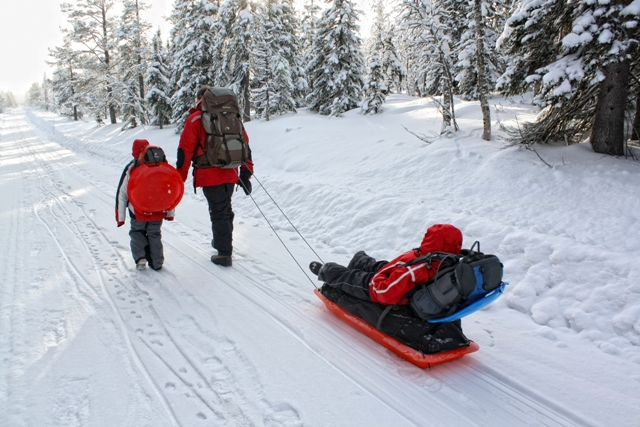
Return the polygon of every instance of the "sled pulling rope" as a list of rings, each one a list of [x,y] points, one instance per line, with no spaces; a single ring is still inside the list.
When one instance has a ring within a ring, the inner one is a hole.
[[[303,273],[315,288],[318,288],[311,278],[307,274],[305,269],[300,264],[278,233],[256,201],[252,194],[249,194],[249,196],[265,220],[285,249]],[[283,211],[256,176],[255,174],[252,175],[270,199],[305,243],[318,259],[322,260],[320,256],[316,252]],[[241,179],[239,182],[246,191],[248,191]]]
[[[470,249],[459,256],[440,252],[431,252],[408,263],[412,265],[423,263],[430,266],[433,260],[440,261],[434,279],[414,290],[413,296],[420,295],[411,302],[411,307],[394,305],[384,306],[371,302],[369,310],[382,310],[377,318],[372,318],[371,313],[355,308],[348,295],[337,296],[331,293],[340,292],[326,285],[320,289],[307,274],[241,180],[241,185],[249,195],[263,217],[296,264],[315,288],[314,292],[330,312],[337,318],[400,357],[423,369],[458,359],[479,349],[478,344],[465,337],[461,328],[460,319],[485,307],[502,295],[507,283],[502,281],[502,265],[494,255],[485,255],[480,252],[479,242],[475,242]],[[321,258],[287,216],[257,177],[256,181],[293,228],[320,261],[324,264]],[[440,305],[439,297],[450,295],[454,290],[459,294],[456,300],[451,302],[451,306],[441,305],[445,311],[429,313],[428,309],[435,306],[429,302],[433,298]],[[381,327],[387,316],[395,316],[390,326]],[[401,318],[404,323],[398,330],[393,322]],[[447,346],[437,345],[444,337],[449,337]],[[451,267],[441,268],[444,260],[450,260]]]

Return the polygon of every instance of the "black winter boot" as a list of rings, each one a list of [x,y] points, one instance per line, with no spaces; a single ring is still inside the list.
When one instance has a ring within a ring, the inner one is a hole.
[[[312,273],[317,276],[318,275],[320,270],[323,265],[322,263],[315,261],[314,261],[309,264],[309,268]]]
[[[228,267],[232,266],[232,257],[230,256],[218,255],[211,255],[211,260],[214,264],[226,267]]]

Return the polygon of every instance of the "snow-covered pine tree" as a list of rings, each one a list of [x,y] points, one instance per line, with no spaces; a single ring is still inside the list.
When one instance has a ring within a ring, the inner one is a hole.
[[[458,59],[455,78],[458,83],[456,93],[467,99],[479,100],[483,117],[483,139],[490,140],[491,130],[490,111],[487,96],[493,89],[497,80],[504,70],[501,57],[495,48],[498,33],[488,24],[496,21],[495,16],[496,12],[494,8],[496,2],[489,3],[484,0],[471,0],[467,2],[458,4],[466,7],[465,25],[466,29],[461,35],[459,43],[456,47]]]
[[[81,56],[80,52],[73,50],[70,45],[70,39],[67,34],[64,38],[64,45],[53,49],[49,49],[49,55],[54,60],[46,62],[55,68],[52,77],[51,87],[54,109],[64,116],[72,116],[76,122],[82,115],[79,110],[78,87],[80,83],[78,79],[80,67],[78,57]]]
[[[537,49],[545,61],[529,75],[519,74],[524,82],[513,82],[522,85],[538,82],[540,87],[535,100],[543,109],[536,122],[526,124],[518,141],[529,144],[538,142],[563,141],[570,143],[581,140],[589,134],[594,151],[609,154],[620,155],[624,154],[624,115],[629,98],[630,66],[633,62],[633,52],[640,38],[638,21],[640,13],[640,6],[630,1],[617,0],[605,3],[593,2],[589,0],[568,3],[561,9],[549,7],[546,2],[539,3],[525,0],[515,11],[505,31],[505,42],[520,45],[519,49],[531,50]],[[545,49],[555,48],[551,55],[544,55],[544,50],[534,36],[550,32],[557,43]],[[554,26],[550,22],[557,22],[562,25]]]
[[[384,95],[394,92],[400,92],[403,82],[406,77],[406,72],[396,48],[394,41],[394,30],[389,21],[389,15],[385,9],[385,0],[376,0],[374,4],[375,18],[371,30],[370,38],[372,41],[371,55],[376,49],[381,68],[380,72],[383,79],[380,89]],[[368,73],[371,77],[371,68]],[[369,60],[369,68],[372,64]]]
[[[33,107],[39,106],[40,101],[42,97],[42,89],[40,83],[34,82],[31,86],[27,93],[26,101],[28,106]]]
[[[507,19],[504,29],[497,42],[497,47],[505,52],[511,59],[505,71],[498,80],[496,87],[506,96],[521,94],[531,89],[537,94],[541,82],[538,70],[555,60],[562,47],[562,35],[571,32],[571,9],[568,5],[566,0],[520,0],[514,4],[511,17]]]
[[[97,121],[101,124],[104,111],[107,110],[110,121],[114,125],[117,121],[117,114],[119,102],[115,88],[116,82],[116,75],[114,53],[116,43],[115,32],[117,21],[113,16],[114,0],[77,0],[75,4],[65,3],[61,4],[61,11],[67,15],[67,20],[72,29],[63,29],[63,33],[69,37],[73,47],[80,46],[79,50],[83,55],[78,56],[83,60],[81,66],[85,81],[91,83],[82,87],[83,92],[82,96]]]
[[[219,10],[212,28],[214,35],[213,62],[218,65],[218,71],[215,77],[215,86],[223,87],[227,84],[229,77],[229,72],[223,68],[225,53],[227,49],[227,45],[231,35],[232,27],[236,19],[237,11],[235,0],[224,0],[220,5]]]
[[[369,72],[365,84],[365,97],[361,104],[361,108],[362,114],[376,114],[383,111],[382,105],[386,99],[385,93],[388,92],[385,81],[387,81],[383,72],[383,66],[381,58],[381,54],[384,48],[384,44],[379,34],[377,39],[371,51],[368,64]]]
[[[209,0],[175,0],[170,20],[174,25],[171,31],[170,57],[173,94],[171,99],[172,115],[172,122],[175,126],[176,133],[180,133],[189,114],[189,109],[194,106],[194,101],[198,88],[204,84],[212,84],[216,79],[216,74],[220,72],[220,66],[214,62],[215,35],[212,30],[218,10],[218,2]]]
[[[397,93],[401,92],[403,83],[407,76],[406,71],[396,47],[394,40],[395,37],[393,28],[389,27],[383,32],[382,37],[383,46],[381,53],[382,72],[385,78],[386,93]]]
[[[253,80],[251,84],[252,103],[256,118],[264,118],[269,122],[273,90],[272,86],[273,76],[271,63],[273,56],[271,27],[272,23],[269,21],[266,6],[262,6],[257,12],[254,24],[254,31],[252,61],[252,68]]]
[[[299,30],[300,24],[295,12],[293,4],[293,0],[265,0],[267,7],[271,10],[270,14],[271,18],[275,23],[273,37],[273,41],[283,59],[287,61],[290,74],[290,79],[293,85],[292,97],[294,98],[296,107],[302,106],[308,89],[308,84],[306,79],[306,75],[299,36]]]
[[[18,105],[15,96],[12,91],[7,91],[2,95],[4,96],[5,104],[5,108],[16,108]]]
[[[305,0],[302,10],[302,16],[300,22],[299,34],[300,46],[300,55],[304,64],[310,63],[314,56],[312,50],[313,40],[315,35],[320,8],[317,4],[318,0]],[[306,97],[313,86],[306,69],[303,70],[307,87],[304,93],[304,99],[301,101],[303,105],[306,105]]]
[[[276,2],[268,0],[262,10],[257,13],[254,23],[254,32],[252,60],[253,79],[252,84],[252,105],[257,118],[263,117],[268,121],[271,115],[296,111],[292,93],[294,89],[288,62],[284,57],[282,46],[276,42],[278,31],[274,29],[280,24],[278,19],[278,9],[273,7]]]
[[[250,64],[252,45],[252,39],[253,23],[254,19],[251,5],[245,0],[227,0],[222,8],[232,11],[235,18],[231,24],[222,67],[226,74],[227,80],[225,85],[234,91],[238,98],[240,108],[243,113],[243,121],[250,121],[250,113],[251,109],[250,98]]]
[[[166,62],[166,52],[162,42],[161,33],[159,28],[152,40],[152,49],[147,62],[148,66],[145,81],[147,89],[146,101],[148,106],[150,118],[150,124],[158,126],[162,129],[164,125],[170,124],[171,115],[171,99],[170,92],[171,88],[170,75],[170,70]]]
[[[117,31],[116,36],[118,41],[119,65],[118,69],[119,75],[119,82],[122,102],[121,109],[124,130],[126,127],[134,128],[139,124],[148,124],[148,115],[145,98],[144,74],[147,68],[146,59],[149,53],[149,48],[145,33],[150,28],[150,24],[141,18],[141,12],[150,7],[142,0],[124,0],[120,26]]]
[[[53,103],[51,89],[51,81],[44,72],[43,79],[41,84],[42,92],[42,96],[39,103],[40,107],[46,111],[53,110]]]
[[[446,11],[437,4],[418,0],[403,0],[401,13],[399,19],[409,64],[407,73],[410,79],[409,85],[415,89],[420,96],[433,95],[442,95],[441,111],[443,118],[441,133],[450,133],[458,129],[455,119],[455,113],[453,100],[454,88],[454,81],[452,71],[454,62],[450,34],[450,18]]]
[[[498,79],[504,71],[503,56],[496,50],[496,44],[499,34],[491,24],[501,22],[496,17],[496,6],[501,2],[481,0],[479,4],[474,0],[458,3],[459,7],[464,5],[466,14],[464,24],[459,26],[465,28],[461,35],[456,50],[458,61],[455,67],[455,78],[457,82],[455,93],[466,99],[478,100],[480,96],[480,89],[486,94],[492,92]],[[480,63],[478,59],[482,60],[484,71],[484,84],[480,87],[478,73]],[[480,50],[482,58],[477,58]]]
[[[358,12],[351,0],[328,0],[330,7],[324,11],[318,22],[317,30],[313,41],[312,52],[315,55],[306,68],[313,89],[307,97],[307,102],[310,110],[324,115],[341,116],[344,112],[359,106],[362,98],[364,83],[363,79],[364,69],[363,56],[361,50],[361,40],[357,33],[359,28],[357,24]]]

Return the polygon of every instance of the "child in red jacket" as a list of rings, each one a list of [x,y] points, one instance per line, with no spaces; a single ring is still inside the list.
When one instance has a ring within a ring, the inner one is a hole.
[[[131,251],[138,270],[144,270],[147,265],[156,271],[161,269],[164,262],[163,247],[161,237],[161,228],[163,220],[173,221],[175,211],[153,213],[153,214],[136,216],[136,212],[129,202],[127,189],[131,173],[136,165],[136,161],[145,147],[149,145],[149,141],[142,139],[137,139],[133,142],[132,151],[133,160],[124,168],[118,187],[116,198],[116,219],[118,227],[125,224],[127,207],[131,218],[131,228],[129,233],[131,241]]]
[[[419,248],[413,249],[397,257],[391,261],[378,261],[367,255],[364,251],[360,251],[355,254],[347,267],[334,263],[322,264],[318,262],[312,262],[309,267],[314,274],[318,275],[318,279],[344,292],[363,300],[388,305],[400,304],[405,305],[409,303],[405,295],[418,284],[425,283],[437,274],[440,262],[435,260],[429,264],[421,263],[409,266],[405,265],[414,259],[431,252],[444,252],[456,255],[460,254],[463,237],[461,231],[452,225],[448,224],[437,224],[428,228]]]

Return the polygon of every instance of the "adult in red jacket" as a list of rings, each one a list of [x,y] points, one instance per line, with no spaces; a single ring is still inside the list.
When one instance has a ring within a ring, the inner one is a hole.
[[[404,296],[418,284],[425,283],[437,274],[440,261],[433,261],[430,265],[422,263],[409,266],[405,265],[414,259],[431,252],[443,252],[459,255],[463,239],[461,231],[452,225],[446,224],[437,224],[428,228],[419,247],[406,252],[389,262],[376,260],[362,251],[356,253],[347,267],[334,263],[321,264],[313,261],[310,266],[311,271],[318,275],[318,279],[344,292],[361,299],[387,305],[405,305],[409,302]]]
[[[223,169],[215,167],[199,168],[194,167],[193,174],[193,180],[194,188],[201,187],[208,202],[213,235],[212,246],[219,252],[211,256],[211,261],[217,265],[226,266],[232,266],[232,237],[234,214],[231,203],[234,188],[236,184],[240,185],[248,196],[251,191],[251,184],[250,179],[253,173],[253,162],[250,160],[240,168],[230,169]],[[178,150],[176,167],[183,180],[186,181],[189,169],[196,157],[204,154],[203,148],[206,143],[206,133],[201,121],[201,108],[202,98],[208,86],[202,86],[199,90],[196,97],[196,107],[189,110],[190,114],[181,135]],[[248,144],[249,138],[245,131],[244,136]]]

